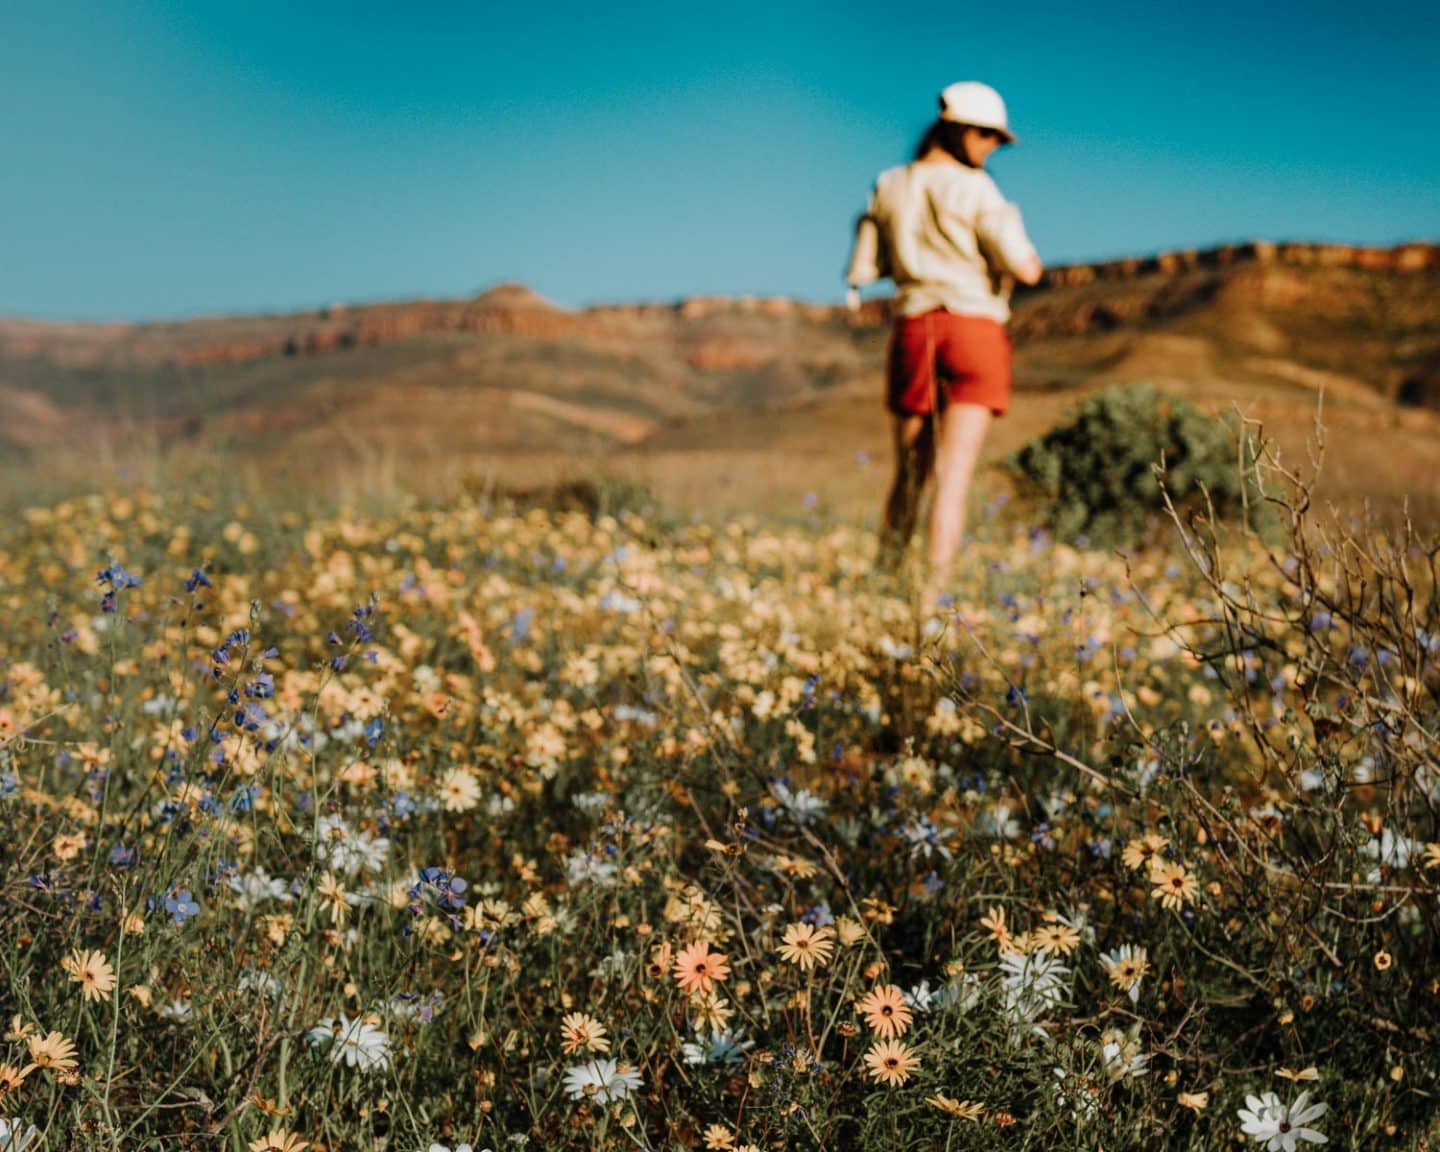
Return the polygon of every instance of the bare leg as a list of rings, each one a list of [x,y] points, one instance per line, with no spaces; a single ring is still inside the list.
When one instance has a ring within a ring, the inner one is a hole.
[[[893,571],[900,567],[917,525],[920,499],[933,467],[934,457],[933,421],[926,416],[894,415],[892,423],[895,472],[885,505],[881,538],[881,565]]]
[[[940,415],[940,432],[935,463],[936,493],[931,505],[929,524],[929,599],[936,598],[949,586],[954,558],[964,531],[967,502],[973,476],[992,416],[988,407],[971,404],[951,404]]]

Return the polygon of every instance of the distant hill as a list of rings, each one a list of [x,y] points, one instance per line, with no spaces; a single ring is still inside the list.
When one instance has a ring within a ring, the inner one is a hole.
[[[877,401],[885,337],[885,305],[874,301],[854,316],[835,306],[772,298],[695,298],[669,303],[562,309],[521,285],[505,284],[464,300],[418,300],[291,313],[134,324],[49,323],[0,318],[0,455],[40,463],[67,445],[102,443],[119,456],[131,445],[200,451],[222,445],[255,461],[324,469],[325,462],[382,455],[398,467],[442,465],[452,474],[532,469],[537,461],[594,456],[663,459],[796,448],[837,458],[884,450],[884,420]],[[1020,392],[1011,437],[1059,411],[1055,401],[1110,382],[1145,379],[1217,404],[1233,401],[1304,411],[1323,385],[1328,407],[1352,410],[1370,421],[1426,421],[1403,413],[1440,409],[1440,247],[1426,243],[1374,249],[1328,245],[1254,243],[1049,270],[1041,287],[1016,294],[1013,324]]]

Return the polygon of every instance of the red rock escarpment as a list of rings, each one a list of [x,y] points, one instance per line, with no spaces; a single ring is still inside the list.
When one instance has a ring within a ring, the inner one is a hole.
[[[866,326],[883,322],[888,311],[884,300],[869,301],[855,314],[839,306],[777,297],[693,297],[674,302],[607,305],[576,311],[562,310],[521,285],[504,284],[468,300],[407,302],[333,307],[319,311],[269,317],[206,318],[180,322],[133,325],[48,324],[0,320],[0,346],[14,356],[53,356],[75,364],[128,360],[196,365],[246,362],[274,356],[308,356],[346,348],[378,345],[430,333],[506,333],[535,338],[635,336],[653,328],[733,316]],[[1440,270],[1440,245],[1418,241],[1385,249],[1333,244],[1252,242],[1201,249],[1175,250],[1148,256],[1048,268],[1039,286],[1017,294],[1016,339],[1045,334],[1080,334],[1119,326],[1178,303],[1163,292],[1116,293],[1102,300],[1046,299],[1048,289],[1184,278],[1195,271],[1243,268],[1347,268],[1403,274]],[[689,359],[700,369],[738,367],[734,353],[703,342],[692,348]],[[1300,279],[1276,275],[1258,287],[1268,298],[1307,291]]]

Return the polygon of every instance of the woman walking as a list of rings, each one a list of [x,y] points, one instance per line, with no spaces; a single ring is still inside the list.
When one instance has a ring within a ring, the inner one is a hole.
[[[848,274],[850,306],[858,306],[857,287],[888,276],[897,286],[887,361],[886,405],[892,414],[895,472],[886,503],[881,539],[882,563],[896,568],[904,558],[917,522],[920,496],[932,472],[936,480],[928,521],[927,610],[946,591],[963,530],[970,484],[990,421],[1008,409],[1012,386],[1010,341],[1005,327],[1013,281],[1036,285],[1043,269],[1016,207],[1006,201],[983,166],[1000,145],[1014,143],[1001,95],[985,84],[963,81],[942,90],[938,118],[930,125],[911,163],[881,172],[858,225]]]

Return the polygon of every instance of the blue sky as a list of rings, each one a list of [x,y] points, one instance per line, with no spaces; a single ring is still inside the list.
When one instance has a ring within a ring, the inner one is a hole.
[[[1003,92],[1022,143],[995,156],[990,171],[1022,210],[1042,256],[1054,264],[1256,237],[1384,244],[1440,237],[1439,4],[1307,2],[938,4],[784,0],[446,3],[8,0],[0,44],[0,314],[113,320],[293,309],[346,300],[468,295],[501,280],[521,281],[566,306],[725,292],[838,298],[852,219],[878,169],[905,160],[947,82],[980,78]]]

